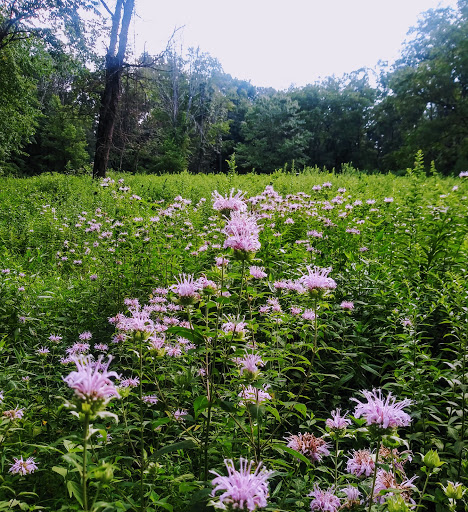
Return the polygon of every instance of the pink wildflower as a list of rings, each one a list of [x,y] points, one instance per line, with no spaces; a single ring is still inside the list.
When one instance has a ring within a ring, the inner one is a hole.
[[[375,468],[375,463],[374,458],[369,450],[353,450],[352,457],[348,459],[347,464],[347,472],[359,476],[366,475],[367,477],[371,475]]]
[[[244,200],[245,193],[239,190],[234,196],[234,189],[231,189],[229,197],[225,197],[219,194],[217,190],[213,191],[212,195],[213,203],[213,208],[219,212],[224,215],[228,215],[232,211],[246,212],[247,206]]]
[[[217,476],[212,481],[214,488],[211,494],[213,497],[219,491],[224,491],[219,498],[222,508],[226,509],[226,505],[231,506],[233,510],[246,510],[253,512],[258,508],[267,507],[268,489],[267,479],[271,476],[271,472],[262,467],[261,461],[253,473],[252,470],[253,461],[248,462],[246,459],[240,458],[240,469],[237,471],[232,460],[224,460],[228,472],[228,476],[222,476],[214,471],[210,472]]]
[[[361,494],[357,487],[352,486],[348,486],[340,490],[345,494],[347,502],[347,503],[350,506],[348,507],[359,504],[360,500],[360,498],[359,500]]]
[[[259,241],[259,228],[257,224],[257,217],[246,213],[233,212],[223,231],[228,237],[224,243],[224,248],[232,248],[237,259],[251,259],[256,251],[260,249],[261,245]]]
[[[148,404],[153,405],[158,403],[158,399],[156,395],[146,395],[142,397],[143,402],[147,403]]]
[[[118,378],[117,373],[113,371],[109,372],[108,367],[112,359],[110,355],[107,363],[101,365],[102,357],[101,355],[98,360],[101,367],[101,371],[92,363],[92,359],[88,356],[81,359],[74,358],[74,361],[77,367],[77,371],[72,371],[68,376],[62,379],[75,391],[75,395],[79,400],[89,402],[96,402],[106,404],[114,397],[119,397],[119,393],[110,378],[113,377]]]
[[[298,280],[301,285],[309,292],[322,291],[336,288],[336,283],[333,279],[328,277],[328,275],[332,269],[330,268],[320,268],[316,266],[312,269],[311,266],[307,266],[308,275],[304,275]]]
[[[230,260],[224,257],[218,257],[215,259],[215,263],[217,267],[223,267],[228,265]]]
[[[234,333],[242,337],[246,334],[246,330],[247,324],[245,321],[234,318],[228,318],[228,321],[222,324],[221,328],[225,334]]]
[[[251,276],[256,279],[261,279],[267,277],[267,274],[264,267],[254,266],[250,266],[249,271]]]
[[[242,390],[238,395],[242,400],[239,402],[241,406],[245,406],[246,402],[250,403],[254,403],[258,405],[262,404],[262,403],[272,399],[271,395],[266,391],[269,387],[269,385],[264,385],[262,389],[256,388],[250,385],[246,387],[242,385]]]
[[[192,275],[182,274],[176,280],[178,285],[173,285],[169,288],[178,295],[180,303],[185,305],[192,304],[198,300],[199,300],[200,296],[198,292],[200,288],[198,281],[195,281]]]
[[[174,419],[177,421],[183,421],[185,416],[189,414],[188,413],[186,410],[181,409],[177,409],[174,413]]]
[[[328,443],[322,438],[318,438],[309,433],[299,434],[290,436],[286,439],[288,442],[287,446],[301,453],[312,460],[314,462],[320,462],[324,456],[328,456],[330,455]]]
[[[340,507],[341,503],[339,498],[334,494],[334,489],[332,488],[325,490],[321,490],[318,485],[315,485],[313,491],[308,495],[314,498],[310,505],[312,511],[337,512]]]
[[[328,418],[326,421],[326,426],[330,429],[335,431],[344,430],[351,424],[350,420],[346,418],[346,414],[343,416],[341,416],[341,409],[337,409],[331,412],[332,418]]]
[[[413,401],[406,399],[398,403],[390,392],[387,398],[382,397],[382,389],[374,389],[372,392],[367,390],[361,391],[368,403],[363,403],[354,398],[350,399],[358,403],[353,414],[357,418],[364,416],[368,425],[376,425],[382,429],[401,427],[409,426],[411,420],[410,416],[402,410],[411,405]]]
[[[18,406],[15,409],[11,410],[7,410],[3,412],[3,416],[11,420],[20,419],[22,419],[24,415],[24,409],[19,409]]]
[[[316,317],[316,313],[311,309],[306,309],[302,315],[302,318],[306,320],[313,321],[314,321]]]
[[[405,501],[415,505],[415,501],[411,497],[411,493],[415,486],[412,482],[418,477],[415,476],[408,480],[404,480],[401,484],[397,483],[396,477],[392,472],[379,469],[377,472],[374,491],[374,498],[379,503],[384,503],[390,497],[395,494],[391,492],[387,492],[383,495],[379,496],[380,491],[386,491],[389,489],[395,489],[398,493]]]
[[[141,380],[137,377],[122,379],[120,382],[120,383],[119,387],[124,388],[131,388],[136,387],[139,385],[140,381]]]
[[[340,307],[346,310],[353,310],[354,308],[354,303],[349,301],[343,301],[340,305]]]
[[[245,372],[255,375],[259,372],[258,366],[264,367],[264,363],[261,358],[261,357],[255,354],[250,354],[246,353],[244,358],[239,358],[235,359],[236,364],[241,365],[240,372],[241,376]]]
[[[14,458],[15,463],[9,467],[9,471],[13,474],[19,474],[24,476],[28,474],[32,473],[38,468],[35,462],[33,457],[30,457],[25,460],[24,461],[22,456],[19,458]]]

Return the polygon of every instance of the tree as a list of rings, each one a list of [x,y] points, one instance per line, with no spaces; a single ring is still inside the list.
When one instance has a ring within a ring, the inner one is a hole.
[[[9,45],[19,41],[28,40],[32,37],[40,39],[52,45],[59,46],[67,43],[83,51],[88,50],[91,46],[88,39],[90,30],[94,28],[94,23],[88,19],[86,23],[80,15],[84,11],[92,10],[97,14],[95,8],[96,0],[2,0],[0,7],[0,52]],[[61,39],[57,38],[56,34],[61,34]]]
[[[421,148],[429,161],[434,161],[437,169],[445,173],[464,171],[468,164],[468,70],[468,4],[465,0],[459,2],[458,13],[450,9],[437,9],[426,12],[416,28],[412,32],[412,38],[407,44],[402,57],[385,79],[384,97],[376,109],[376,139],[384,162],[396,167],[405,168],[411,165],[415,153]],[[390,144],[387,135],[390,128],[393,132],[394,136]]]
[[[304,122],[300,117],[300,111],[298,102],[291,99],[287,93],[277,93],[271,96],[261,96],[247,113],[242,130],[245,141],[236,147],[236,156],[242,168],[255,168],[261,171],[270,172],[293,160],[300,166],[306,164],[306,150],[310,135],[303,127]]]
[[[105,60],[105,87],[102,95],[96,139],[96,147],[93,171],[93,178],[105,177],[116,119],[121,95],[121,79],[127,45],[128,31],[134,8],[135,0],[116,0],[115,12],[111,11],[103,0],[101,2],[111,16],[112,25],[110,35],[110,41]]]
[[[0,167],[4,168],[6,163],[12,155],[19,153],[25,144],[29,142],[34,134],[41,113],[40,106],[37,96],[36,89],[41,73],[45,73],[49,65],[47,56],[39,46],[34,46],[28,41],[15,41],[2,49],[0,53],[0,75],[1,79],[0,92]]]

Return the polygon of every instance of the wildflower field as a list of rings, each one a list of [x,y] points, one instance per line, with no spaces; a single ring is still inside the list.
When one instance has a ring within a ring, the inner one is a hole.
[[[467,411],[468,259],[468,172],[455,177],[426,176],[419,163],[404,176],[362,174],[348,166],[339,174],[309,168],[297,175],[279,171],[271,175],[177,175],[145,176],[115,175],[98,182],[86,177],[48,175],[25,179],[4,178],[0,192],[0,510],[139,512],[255,511],[468,511]]]

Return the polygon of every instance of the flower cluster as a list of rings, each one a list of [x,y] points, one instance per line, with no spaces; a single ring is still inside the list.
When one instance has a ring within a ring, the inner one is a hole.
[[[330,456],[329,445],[323,438],[318,438],[310,433],[299,434],[290,436],[286,439],[288,442],[287,446],[299,452],[307,457],[314,462],[320,462],[324,456]]]
[[[229,248],[233,249],[235,258],[243,261],[248,260],[252,260],[256,252],[260,249],[261,245],[259,239],[259,227],[257,224],[257,217],[251,214],[234,211],[231,215],[223,231],[227,238],[224,243],[224,248]]]
[[[412,400],[406,399],[398,403],[390,392],[386,399],[382,395],[382,390],[375,388],[372,392],[367,390],[361,391],[368,402],[361,402],[357,399],[353,398],[351,399],[357,403],[354,414],[356,418],[364,417],[368,426],[374,425],[381,429],[393,429],[399,427],[404,427],[409,425],[411,421],[410,416],[402,410],[412,404]]]
[[[219,503],[225,510],[227,505],[239,511],[246,510],[252,512],[259,508],[267,507],[268,485],[267,481],[272,473],[264,468],[261,462],[252,474],[253,461],[240,458],[240,469],[236,471],[233,460],[225,460],[224,462],[228,472],[228,476],[222,476],[214,471],[210,472],[217,476],[211,481],[214,488],[211,494],[214,497],[218,491],[223,491],[219,498]]]
[[[105,407],[105,406],[112,398],[120,396],[117,389],[111,379],[112,377],[119,378],[118,374],[113,371],[109,372],[108,367],[112,359],[111,355],[106,363],[102,363],[102,357],[101,355],[96,363],[89,355],[81,358],[74,358],[77,370],[71,372],[68,376],[62,379],[75,391],[75,397],[82,413],[92,417]]]

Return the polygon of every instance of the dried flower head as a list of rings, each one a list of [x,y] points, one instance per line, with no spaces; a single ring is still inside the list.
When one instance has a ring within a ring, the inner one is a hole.
[[[318,438],[309,433],[299,434],[290,436],[286,439],[288,442],[287,446],[301,453],[312,460],[314,462],[320,462],[324,456],[328,456],[330,455],[328,443],[322,438]]]

